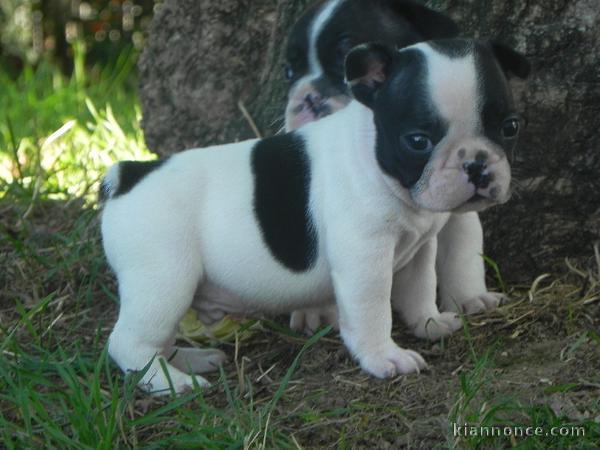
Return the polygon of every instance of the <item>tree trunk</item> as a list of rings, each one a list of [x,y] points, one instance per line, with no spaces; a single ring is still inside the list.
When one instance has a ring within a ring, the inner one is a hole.
[[[544,271],[558,270],[565,257],[585,258],[591,256],[593,243],[600,235],[600,34],[598,0],[512,0],[504,2],[477,0],[431,0],[428,5],[448,13],[459,23],[465,36],[497,39],[512,45],[530,58],[535,68],[529,82],[514,84],[515,100],[530,123],[522,136],[513,166],[519,189],[509,204],[482,213],[486,235],[486,253],[498,263],[506,279],[513,281],[527,281]],[[281,71],[286,33],[311,1],[305,0],[223,0],[219,2],[191,0],[167,0],[154,19],[147,47],[140,61],[143,125],[148,146],[162,156],[187,148],[234,141],[255,136],[254,125],[262,135],[272,134],[282,127],[286,88]]]
[[[282,56],[287,32],[306,7],[308,0],[222,0],[217,2],[205,0],[167,0],[155,17],[150,30],[148,42],[139,64],[141,80],[141,96],[144,120],[143,125],[148,146],[158,154],[165,155],[187,148],[229,142],[256,136],[251,124],[255,122],[261,134],[271,134],[282,126],[286,89],[282,76]]]

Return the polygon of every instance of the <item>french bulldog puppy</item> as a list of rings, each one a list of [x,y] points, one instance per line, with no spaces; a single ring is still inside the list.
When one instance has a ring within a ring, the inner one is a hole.
[[[343,65],[345,56],[353,46],[368,42],[378,42],[401,48],[426,40],[457,37],[459,28],[449,17],[412,1],[398,0],[328,0],[319,2],[306,12],[294,26],[289,36],[286,51],[285,77],[291,82],[285,117],[286,130],[291,131],[305,124],[322,118],[346,106],[352,98],[344,79]],[[453,214],[438,235],[437,266],[441,310],[471,314],[494,308],[501,302],[502,294],[488,292],[485,281],[485,271],[483,257],[483,234],[478,214],[472,212],[464,214]],[[290,328],[310,334],[323,324],[332,324],[337,327],[337,309],[333,306],[294,311],[291,316]]]
[[[225,357],[217,350],[180,349],[174,346],[175,327],[190,306],[203,318],[207,312],[290,312],[295,309],[319,306],[336,299],[342,340],[366,372],[381,378],[423,370],[427,365],[419,353],[399,347],[391,338],[392,303],[398,305],[404,320],[417,336],[444,336],[462,326],[455,313],[440,312],[436,304],[436,237],[453,212],[478,211],[509,199],[511,174],[506,155],[516,144],[520,126],[506,78],[506,71],[524,76],[528,61],[510,49],[472,40],[438,40],[398,50],[381,44],[364,44],[348,52],[344,74],[354,98],[343,110],[285,135],[183,152],[159,162],[120,162],[109,171],[102,185],[104,201],[101,225],[105,254],[119,281],[120,314],[109,339],[109,354],[125,372],[148,368],[139,385],[155,393],[183,392],[193,386],[192,374],[209,370]],[[208,381],[197,375],[197,383],[208,386]]]
[[[285,77],[291,84],[285,116],[285,127],[288,132],[305,124],[319,119],[346,106],[351,100],[350,92],[344,80],[344,59],[352,47],[369,42],[378,42],[401,48],[423,41],[458,37],[459,29],[453,20],[443,14],[410,0],[325,0],[318,2],[306,11],[293,27],[288,37],[286,52]]]

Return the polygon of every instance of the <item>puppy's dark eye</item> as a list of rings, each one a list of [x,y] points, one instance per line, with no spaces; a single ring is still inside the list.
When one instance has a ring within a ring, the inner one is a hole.
[[[426,135],[421,133],[417,133],[415,134],[411,134],[404,137],[406,143],[410,149],[416,152],[429,152],[433,150],[434,145],[430,138]]]
[[[506,139],[512,139],[516,138],[519,133],[520,127],[519,119],[512,118],[507,120],[503,123],[501,132],[503,137]]]
[[[289,64],[285,64],[284,67],[284,75],[286,80],[289,81],[293,80],[294,76],[295,75],[293,70]]]

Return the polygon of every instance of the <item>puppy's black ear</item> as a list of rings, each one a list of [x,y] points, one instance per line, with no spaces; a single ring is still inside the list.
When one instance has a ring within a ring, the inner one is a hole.
[[[378,90],[386,81],[389,77],[394,56],[396,50],[391,47],[382,44],[374,43],[366,43],[353,48],[347,55],[345,61],[345,71],[346,81],[353,94],[356,99],[367,106],[371,106]]]
[[[512,75],[519,77],[517,78],[525,79],[529,76],[531,69],[531,65],[527,58],[522,54],[503,44],[496,42],[490,42],[490,45],[495,56],[503,70],[509,77]]]
[[[394,11],[406,19],[423,39],[421,40],[429,40],[451,38],[457,37],[460,31],[458,25],[449,17],[439,12],[435,11],[416,2],[405,0],[389,0],[390,5]]]

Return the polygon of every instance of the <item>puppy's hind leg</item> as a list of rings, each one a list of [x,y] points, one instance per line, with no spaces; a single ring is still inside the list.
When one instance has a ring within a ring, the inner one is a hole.
[[[152,362],[139,384],[142,389],[158,394],[169,394],[171,385],[178,394],[193,387],[192,377],[170,364],[165,357],[165,350],[170,347],[175,328],[191,304],[194,293],[201,275],[201,264],[189,255],[179,255],[179,258],[157,258],[159,261],[124,270],[118,273],[121,306],[118,320],[109,338],[109,354],[124,372],[139,371]],[[210,384],[201,377],[196,377],[197,384],[206,386]],[[164,364],[167,374],[163,369]]]
[[[195,374],[216,371],[227,359],[225,353],[220,350],[212,348],[207,348],[183,347],[173,346],[163,354],[173,366],[185,372],[196,373]]]
[[[332,325],[334,329],[339,330],[338,314],[337,307],[335,303],[332,304],[314,308],[309,308],[293,311],[290,320],[290,328],[293,330],[305,333],[307,335],[311,336],[322,326]]]

